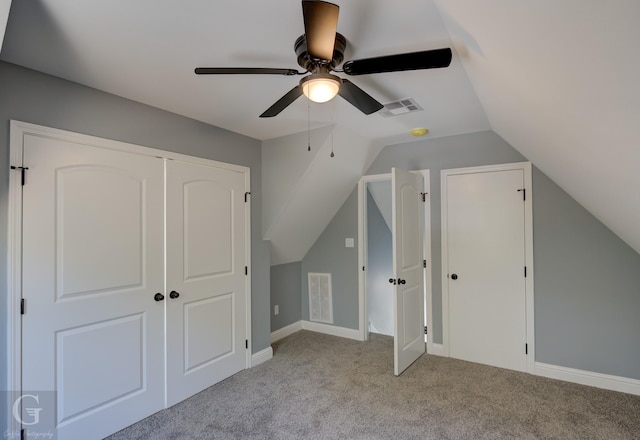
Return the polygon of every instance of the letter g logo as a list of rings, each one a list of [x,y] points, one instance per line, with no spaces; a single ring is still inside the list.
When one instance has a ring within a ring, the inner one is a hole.
[[[23,425],[30,426],[39,423],[39,414],[43,409],[39,407],[30,407],[24,408],[24,412],[31,417],[31,421],[24,421],[20,412],[20,405],[22,401],[28,397],[34,400],[36,404],[39,404],[39,395],[34,395],[27,394],[25,395],[21,395],[14,403],[12,409],[14,418]]]

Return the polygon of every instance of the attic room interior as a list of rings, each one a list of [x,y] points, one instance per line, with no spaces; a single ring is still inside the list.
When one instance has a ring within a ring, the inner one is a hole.
[[[511,438],[634,438],[640,434],[640,192],[640,61],[638,56],[640,5],[630,0],[538,2],[431,0],[302,2],[295,0],[261,2],[203,1],[184,3],[140,1],[4,0],[0,5],[0,126],[2,202],[0,206],[1,296],[0,430],[7,436],[28,438],[50,428],[61,438]],[[321,104],[307,97],[312,79],[328,77],[338,95]],[[314,14],[334,17],[329,37],[314,28]],[[313,43],[322,39],[331,43],[327,57]],[[43,417],[34,428],[34,401]],[[380,58],[416,52],[416,58]]]

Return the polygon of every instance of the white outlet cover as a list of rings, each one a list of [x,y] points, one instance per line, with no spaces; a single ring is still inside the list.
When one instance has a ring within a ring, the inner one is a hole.
[[[345,241],[345,247],[349,248],[353,248],[354,246],[354,238],[346,238]]]

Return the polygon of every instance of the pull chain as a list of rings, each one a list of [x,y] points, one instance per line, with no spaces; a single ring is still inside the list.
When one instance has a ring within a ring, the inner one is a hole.
[[[307,99],[307,117],[308,145],[308,150],[306,151],[311,151],[310,140],[310,100]]]
[[[335,156],[334,151],[334,127],[335,129],[334,122],[334,121],[335,99],[333,100],[331,104],[331,152],[330,157],[332,158]]]

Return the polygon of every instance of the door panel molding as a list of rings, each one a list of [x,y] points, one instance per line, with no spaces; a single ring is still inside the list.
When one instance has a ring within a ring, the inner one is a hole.
[[[526,371],[534,374],[535,360],[534,294],[533,240],[532,191],[532,167],[530,162],[515,163],[441,170],[441,191],[442,259],[442,315],[443,335],[442,354],[450,357],[450,330],[449,287],[446,281],[449,273],[448,230],[447,232],[448,216],[446,206],[446,201],[448,197],[447,188],[447,177],[456,175],[486,173],[503,171],[522,170],[524,178],[524,238],[525,242],[524,247],[526,272],[525,283],[525,320],[527,352],[526,359]],[[521,350],[525,351],[524,345]]]
[[[7,310],[6,314],[8,334],[6,355],[8,359],[7,380],[8,389],[15,394],[21,393],[22,375],[22,329],[21,304],[23,285],[22,275],[23,269],[22,265],[23,185],[24,175],[22,167],[29,167],[23,161],[25,136],[32,136],[37,138],[62,141],[74,144],[86,145],[97,150],[106,151],[110,150],[154,158],[166,162],[177,161],[229,171],[234,171],[242,175],[244,198],[243,208],[245,221],[243,225],[236,225],[244,234],[244,262],[237,265],[239,271],[244,265],[243,276],[244,299],[246,306],[246,350],[244,340],[242,344],[246,368],[251,367],[251,271],[251,240],[250,208],[251,204],[245,195],[250,194],[250,171],[248,167],[156,149],[118,141],[12,120],[10,124],[10,139],[9,160],[12,168],[9,177],[9,190],[7,200],[8,215],[7,236]],[[4,416],[5,426],[12,432],[18,432],[21,428],[10,412]],[[7,396],[7,408],[11,408],[13,402],[11,396]],[[29,173],[35,170],[27,170],[26,184],[29,185]],[[29,314],[29,302],[27,297],[25,313]]]

